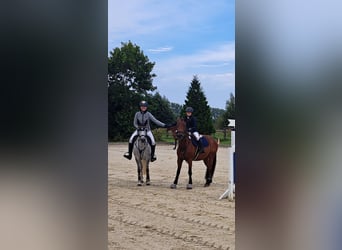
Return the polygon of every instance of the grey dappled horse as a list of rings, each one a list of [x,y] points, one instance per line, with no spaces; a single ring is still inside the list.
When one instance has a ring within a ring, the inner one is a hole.
[[[138,129],[138,136],[134,144],[133,151],[134,156],[137,164],[138,180],[138,186],[141,186],[144,181],[143,179],[143,175],[146,175],[146,185],[150,185],[149,166],[149,165],[151,158],[151,148],[150,144],[148,140],[147,132],[146,128],[142,127],[141,127],[139,128]]]

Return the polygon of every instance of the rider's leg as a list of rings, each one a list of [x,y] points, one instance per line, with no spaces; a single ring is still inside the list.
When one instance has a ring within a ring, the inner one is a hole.
[[[126,158],[130,160],[131,160],[132,156],[133,146],[134,140],[135,140],[137,135],[137,131],[134,131],[134,132],[131,136],[129,140],[128,148],[128,152],[125,153],[124,156]]]
[[[200,139],[199,133],[197,132],[193,132],[193,134],[196,138],[198,144],[199,150],[198,148],[199,153],[203,153],[204,151],[202,143]]]
[[[156,145],[154,137],[151,131],[148,131],[147,134],[151,140],[151,162],[154,162],[157,158],[155,156],[155,149]]]

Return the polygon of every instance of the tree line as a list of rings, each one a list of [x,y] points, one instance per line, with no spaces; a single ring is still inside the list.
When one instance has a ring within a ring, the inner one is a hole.
[[[139,109],[138,105],[141,100],[146,100],[149,104],[148,110],[159,120],[165,123],[173,123],[179,117],[184,116],[186,106],[192,106],[194,109],[194,115],[198,121],[198,129],[201,134],[214,134],[216,129],[222,129],[226,127],[228,118],[235,119],[235,99],[232,93],[227,101],[225,110],[209,107],[205,94],[201,86],[199,78],[195,75],[191,81],[183,104],[171,103],[165,96],[161,96],[157,89],[153,84],[153,79],[157,76],[152,72],[155,62],[150,62],[149,58],[142,51],[139,46],[130,41],[112,50],[108,59],[108,137],[109,141],[120,141],[127,140],[133,131],[133,119],[134,115]]]

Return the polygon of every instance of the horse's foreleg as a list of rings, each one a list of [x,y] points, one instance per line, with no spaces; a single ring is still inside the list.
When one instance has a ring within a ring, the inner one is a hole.
[[[176,188],[177,184],[178,184],[178,180],[180,173],[182,165],[183,160],[178,158],[177,161],[177,165],[178,165],[177,169],[176,176],[172,185],[171,184],[171,188]]]
[[[177,147],[177,140],[175,138],[174,147],[173,149],[175,150]]]
[[[188,164],[188,168],[189,182],[187,186],[187,189],[192,189],[192,161],[189,161]]]
[[[150,185],[150,181],[149,168],[149,161],[147,161],[146,164],[146,185]]]
[[[140,161],[136,160],[137,165],[138,181],[137,185],[140,186],[141,186],[143,182],[142,177],[142,165]]]

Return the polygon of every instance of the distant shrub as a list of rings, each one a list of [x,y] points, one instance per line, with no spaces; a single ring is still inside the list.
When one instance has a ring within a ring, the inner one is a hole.
[[[165,130],[164,132],[165,129],[161,128],[156,128],[158,129],[155,129],[152,131],[156,141],[161,141],[162,139],[163,134],[165,134]]]

